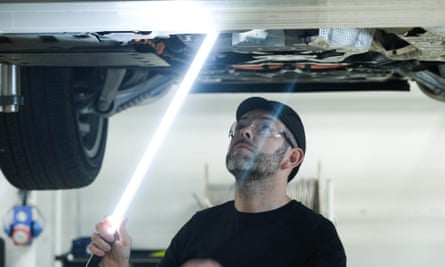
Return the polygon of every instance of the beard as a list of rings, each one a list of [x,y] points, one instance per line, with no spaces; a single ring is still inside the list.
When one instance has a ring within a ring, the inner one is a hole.
[[[267,153],[257,152],[252,156],[244,155],[236,151],[229,151],[226,156],[226,166],[229,172],[233,174],[238,184],[242,184],[249,182],[264,180],[274,175],[278,172],[281,163],[288,148],[288,144],[285,143],[273,153]]]

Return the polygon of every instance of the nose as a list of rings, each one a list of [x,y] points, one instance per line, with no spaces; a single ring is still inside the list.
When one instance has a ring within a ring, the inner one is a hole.
[[[251,138],[252,140],[252,125],[247,125],[247,126],[240,129],[239,132],[240,136],[241,136],[250,140]]]

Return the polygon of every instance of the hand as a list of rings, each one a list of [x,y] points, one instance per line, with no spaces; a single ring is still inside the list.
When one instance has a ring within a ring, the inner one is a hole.
[[[122,220],[119,225],[116,233],[112,234],[108,232],[110,225],[108,218],[106,218],[101,222],[96,225],[96,232],[91,237],[91,242],[88,247],[91,252],[95,255],[102,257],[101,266],[106,267],[123,267],[130,266],[131,239],[127,232],[125,228],[126,220]]]
[[[210,259],[193,259],[195,260],[190,260],[183,264],[181,267],[222,267],[222,265],[215,261]]]

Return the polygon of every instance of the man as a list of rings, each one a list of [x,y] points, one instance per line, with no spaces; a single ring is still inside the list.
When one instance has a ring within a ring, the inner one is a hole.
[[[231,139],[226,158],[226,167],[235,177],[235,193],[234,200],[196,213],[179,231],[171,242],[162,261],[158,266],[167,267],[179,266],[188,267],[219,267],[262,267],[304,267],[308,266],[327,267],[346,267],[346,258],[342,244],[332,223],[327,219],[307,208],[287,195],[287,184],[295,176],[304,157],[306,145],[304,128],[299,116],[293,109],[282,103],[257,97],[245,99],[236,110],[236,121],[229,130]],[[122,222],[117,233],[117,238],[106,232],[106,220],[96,225],[97,233],[93,234],[90,249],[96,255],[103,256],[101,266],[129,266],[130,245],[131,241]]]

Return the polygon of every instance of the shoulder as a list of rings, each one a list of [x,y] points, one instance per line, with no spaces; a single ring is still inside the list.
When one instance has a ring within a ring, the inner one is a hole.
[[[219,205],[207,208],[199,211],[195,213],[194,217],[200,218],[203,217],[209,217],[225,215],[234,211],[234,201],[232,200]]]
[[[317,221],[322,221],[327,220],[325,217],[311,209],[304,205],[300,202],[296,200],[292,200],[288,205],[291,212],[297,216],[306,220]]]
[[[311,229],[315,231],[319,231],[321,227],[322,228],[330,229],[334,228],[333,223],[328,219],[322,215],[307,207],[295,200],[292,200],[290,204],[289,212],[292,214],[293,218],[299,222],[299,224],[305,225],[307,229]]]
[[[208,223],[214,221],[220,220],[221,218],[225,218],[232,217],[229,215],[233,214],[234,210],[234,203],[233,201],[229,201],[222,204],[201,210],[196,212],[192,217],[189,222],[193,224]]]
[[[188,240],[192,236],[196,236],[198,232],[200,235],[210,228],[215,228],[215,226],[220,224],[220,223],[224,218],[228,218],[231,211],[231,207],[234,207],[232,202],[229,201],[223,204],[205,209],[196,212],[180,229],[176,235],[174,239],[177,240]]]
[[[333,222],[325,217],[300,203],[296,201],[292,205],[294,210],[297,211],[300,217],[300,226],[307,230],[301,235],[306,237],[309,245],[314,249],[316,256],[316,261],[320,264],[316,266],[346,266],[346,258],[343,245],[339,237],[335,226]]]

